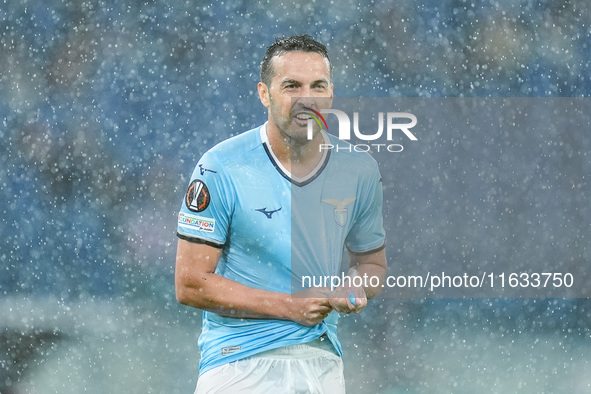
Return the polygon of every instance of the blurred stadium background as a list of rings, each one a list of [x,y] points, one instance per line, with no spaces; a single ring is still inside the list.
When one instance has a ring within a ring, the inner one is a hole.
[[[358,97],[590,97],[591,14],[588,1],[536,0],[470,2],[465,0],[299,1],[146,1],[0,0],[0,373],[0,393],[190,393],[194,388],[199,357],[196,344],[201,313],[176,304],[173,285],[176,215],[195,160],[216,142],[261,123],[266,115],[255,94],[260,58],[275,36],[307,32],[327,44],[335,67],[336,96]],[[377,300],[362,314],[341,319],[349,393],[591,393],[591,317],[588,299],[423,299]],[[589,189],[588,129],[563,131],[579,136],[567,147],[576,153],[577,162],[569,161],[569,150],[553,144],[560,159],[552,161],[579,180],[573,196],[584,207]],[[412,248],[399,245],[415,245],[422,221],[415,206],[398,207],[401,227],[389,243],[390,264],[414,264]],[[573,243],[556,246],[562,260],[590,263],[589,211],[565,212],[563,219]],[[454,242],[453,232],[442,228],[435,241],[424,240],[421,248]],[[422,183],[438,175],[436,165],[424,169]],[[524,244],[528,234],[516,232],[513,245]],[[400,171],[398,181],[410,185],[416,180]],[[442,257],[453,263],[457,257],[452,248]],[[566,193],[558,183],[556,199]],[[486,147],[473,146],[475,156]],[[458,209],[462,201],[448,201]],[[422,160],[410,155],[403,160]]]

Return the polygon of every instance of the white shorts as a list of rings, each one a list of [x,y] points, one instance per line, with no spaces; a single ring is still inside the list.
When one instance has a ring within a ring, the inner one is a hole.
[[[345,394],[345,388],[342,359],[335,353],[334,348],[328,339],[322,340],[318,339],[310,343],[279,348],[268,351],[240,360],[214,368],[201,374],[194,394],[265,394],[269,393],[288,394]]]

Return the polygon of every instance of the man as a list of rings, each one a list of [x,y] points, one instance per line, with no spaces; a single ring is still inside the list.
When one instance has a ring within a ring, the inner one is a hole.
[[[202,332],[198,341],[201,351],[200,374],[195,393],[341,393],[345,391],[340,346],[336,331],[338,313],[358,313],[380,289],[386,266],[381,212],[382,204],[381,180],[376,162],[369,155],[345,149],[329,151],[320,149],[320,144],[349,145],[327,134],[316,125],[308,137],[308,123],[313,112],[331,106],[333,95],[332,71],[326,48],[307,35],[279,39],[268,48],[261,65],[261,81],[258,85],[259,98],[268,111],[268,121],[261,126],[220,143],[205,154],[197,164],[179,214],[178,241],[175,280],[177,298],[180,303],[204,310]],[[345,245],[350,259],[350,275],[377,277],[379,283],[348,282],[335,289],[309,287],[292,295],[292,291],[305,275],[338,275]]]

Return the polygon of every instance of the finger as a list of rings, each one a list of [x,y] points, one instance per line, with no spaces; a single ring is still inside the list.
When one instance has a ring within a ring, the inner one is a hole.
[[[357,298],[357,304],[354,308],[353,312],[355,313],[359,313],[361,310],[367,306],[367,300],[364,296],[364,298]]]
[[[332,307],[328,306],[323,306],[318,309],[318,313],[324,314],[327,315],[332,311]]]
[[[349,300],[346,298],[340,298],[336,299],[332,299],[332,306],[335,311],[342,313],[348,313],[353,312],[354,308],[353,306],[349,304]]]
[[[352,290],[349,294],[349,301],[353,306],[357,306],[358,305],[355,293]]]
[[[367,305],[367,299],[365,291],[362,287],[360,288],[356,288],[353,292],[352,290],[349,296],[353,296],[355,300],[354,304],[357,309],[361,309]]]

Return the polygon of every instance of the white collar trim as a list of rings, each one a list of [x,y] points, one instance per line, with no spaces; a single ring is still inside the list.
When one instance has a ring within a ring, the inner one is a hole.
[[[297,177],[292,175],[282,164],[274,153],[269,141],[267,133],[267,122],[260,127],[260,137],[263,144],[267,146],[267,150],[269,153],[274,164],[283,175],[297,184],[304,184],[315,177],[324,167],[328,158],[329,152],[328,150],[323,150],[321,159],[316,166],[310,173],[303,177]],[[330,137],[323,131],[321,131],[323,138],[325,144],[330,144]]]

